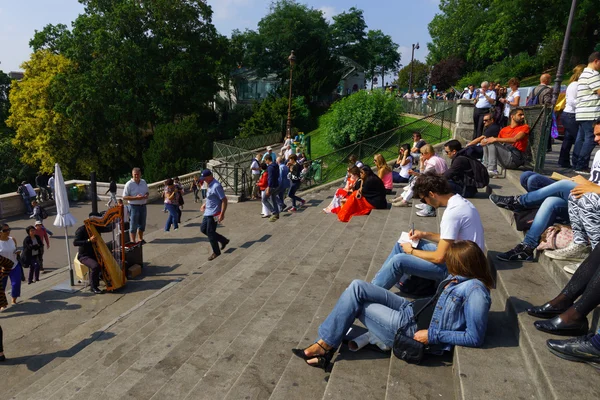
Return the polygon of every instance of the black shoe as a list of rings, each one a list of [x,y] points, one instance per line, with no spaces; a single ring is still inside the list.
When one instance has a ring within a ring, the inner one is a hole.
[[[336,349],[334,348],[327,350],[320,344],[317,341],[316,344],[324,350],[324,354],[318,355],[308,356],[304,353],[306,349],[300,349],[296,348],[292,349],[293,354],[304,360],[309,365],[313,367],[321,368],[325,370],[329,365],[335,353]],[[317,359],[317,363],[309,363],[308,361],[313,359]]]
[[[587,334],[589,327],[587,318],[584,318],[580,321],[575,322],[571,323],[564,323],[558,315],[554,318],[549,320],[539,321],[534,321],[534,327],[539,330],[545,332],[557,335],[575,336]]]
[[[535,249],[523,243],[520,243],[512,249],[507,252],[498,254],[496,256],[499,260],[506,261],[522,261],[531,262],[535,260],[534,251]]]
[[[226,246],[230,243],[230,240],[229,239],[225,239],[227,240],[221,244],[221,250],[224,250]]]
[[[491,194],[489,197],[490,201],[499,207],[512,211],[520,211],[525,208],[520,204],[519,200],[518,200],[520,196],[502,196]]]
[[[90,289],[90,293],[91,292],[95,294],[100,294],[104,293],[103,291],[98,288],[91,287],[93,288]]]
[[[0,362],[4,362],[6,359],[5,355],[1,355],[3,356],[0,356]]]
[[[590,340],[595,334],[589,334],[587,335],[565,340],[548,339],[546,343],[551,353],[559,357],[570,361],[583,362],[591,365],[600,370],[600,350],[593,346],[590,342]]]
[[[210,255],[208,259],[208,261],[211,261],[218,257],[221,254],[219,254],[214,253]]]
[[[566,308],[559,308],[552,306],[548,303],[541,306],[538,306],[527,309],[527,313],[532,316],[540,318],[552,318],[556,316],[561,314],[566,311]]]

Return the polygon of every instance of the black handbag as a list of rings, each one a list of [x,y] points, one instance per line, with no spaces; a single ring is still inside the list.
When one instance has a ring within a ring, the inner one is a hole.
[[[393,344],[393,354],[398,358],[412,364],[419,364],[423,358],[426,346],[422,343],[417,341],[410,337],[404,335],[400,329],[396,332]]]

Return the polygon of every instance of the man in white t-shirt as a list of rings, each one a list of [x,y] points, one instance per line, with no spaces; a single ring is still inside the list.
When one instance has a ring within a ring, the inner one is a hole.
[[[594,140],[594,135],[593,131],[594,121],[600,118],[600,52],[595,52],[590,55],[588,64],[579,77],[576,104],[576,118],[579,128],[572,155],[572,161],[573,167],[578,174],[587,174],[590,172],[589,165],[591,155],[596,144]]]
[[[448,275],[445,259],[446,252],[452,242],[460,240],[471,240],[484,250],[484,233],[482,223],[477,209],[467,200],[457,194],[453,194],[445,178],[434,173],[426,173],[419,176],[416,180],[414,191],[422,202],[435,208],[446,207],[440,225],[440,234],[415,230],[410,232],[408,237],[412,240],[419,240],[417,247],[413,248],[411,243],[396,243],[392,251],[383,265],[372,281],[373,284],[388,289],[395,285],[405,273],[440,282]]]
[[[258,152],[251,162],[251,177],[250,186],[252,189],[252,199],[260,199],[259,190],[257,184],[261,174],[260,162],[258,161],[262,158],[262,154],[259,153]]]
[[[483,128],[483,117],[490,112],[490,108],[494,107],[496,100],[496,92],[490,89],[489,82],[485,81],[481,83],[481,89],[476,90],[473,102],[475,105],[473,116],[474,127],[473,140],[482,135]]]

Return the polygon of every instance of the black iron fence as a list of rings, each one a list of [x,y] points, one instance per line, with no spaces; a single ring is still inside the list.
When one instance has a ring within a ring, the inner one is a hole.
[[[535,106],[524,107],[525,121],[530,126],[529,143],[527,153],[532,167],[535,172],[543,172],[544,165],[552,128],[552,106],[537,105]]]
[[[427,142],[433,144],[449,140],[452,136],[452,121],[450,120],[452,109],[450,108],[406,124],[389,131],[384,132],[362,141],[340,149],[312,161],[310,166],[309,177],[305,182],[305,186],[313,186],[329,182],[345,176],[348,166],[348,159],[350,155],[355,155],[366,164],[375,165],[372,161],[375,154],[382,154],[386,161],[392,161],[397,157],[399,146],[403,143],[411,143],[413,132],[419,132]]]
[[[226,191],[240,197],[242,202],[250,197],[252,190],[249,167],[236,164],[223,163],[213,164],[209,164],[205,162],[201,162],[194,168],[197,170],[202,170],[208,167],[213,172],[213,176],[218,180]]]

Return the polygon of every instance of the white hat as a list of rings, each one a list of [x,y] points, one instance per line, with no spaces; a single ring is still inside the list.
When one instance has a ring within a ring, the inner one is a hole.
[[[43,225],[43,223],[41,221],[37,220],[34,225],[37,225],[35,226],[39,225]]]
[[[468,87],[465,87],[464,90],[468,90]]]
[[[269,145],[267,148],[267,151],[271,151],[272,149],[271,145],[270,147]]]

